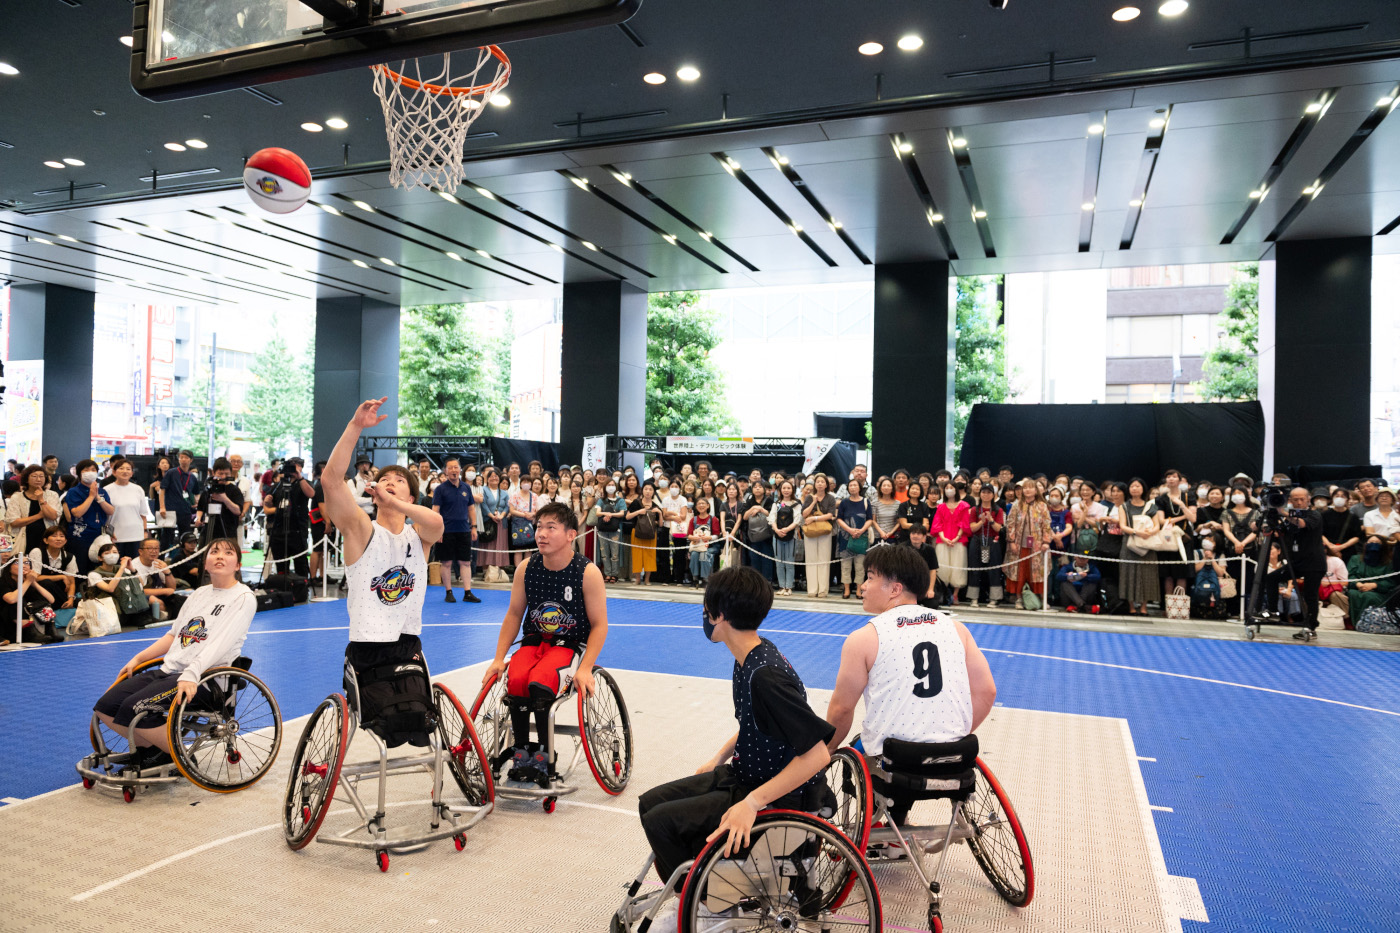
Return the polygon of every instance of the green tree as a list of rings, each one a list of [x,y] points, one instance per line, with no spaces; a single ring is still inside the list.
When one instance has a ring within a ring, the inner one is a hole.
[[[964,433],[972,407],[979,402],[998,403],[1007,401],[1012,395],[1005,359],[1005,333],[1001,318],[1001,302],[987,300],[986,291],[1000,282],[1000,276],[968,276],[957,278],[954,392],[954,463],[959,462]]]
[[[400,423],[408,433],[439,435],[491,435],[498,429],[505,405],[509,373],[501,371],[498,342],[482,338],[476,329],[464,327],[464,304],[443,304],[415,307],[405,312],[400,357]]]
[[[272,331],[274,335],[254,360],[251,371],[254,378],[247,395],[247,412],[244,423],[247,434],[262,446],[267,457],[271,458],[289,450],[310,436],[312,401],[305,378],[305,364],[298,364],[278,330],[274,319]]]
[[[187,446],[195,452],[204,451],[208,445],[210,375],[208,365],[204,364],[200,367],[189,394],[190,408],[177,413],[176,418]],[[216,390],[214,455],[220,455],[226,452],[232,440],[234,414],[225,396]]]
[[[1204,358],[1202,380],[1196,384],[1198,397],[1207,401],[1255,400],[1258,396],[1258,281],[1259,267],[1256,262],[1236,265],[1236,273],[1227,291],[1225,306],[1220,316],[1223,334],[1216,346]]]
[[[716,312],[699,306],[700,295],[695,292],[666,292],[650,294],[648,310],[647,355],[646,431],[654,435],[694,435],[707,436],[737,434],[739,430],[729,409],[723,375],[711,358],[711,352],[720,342]]]

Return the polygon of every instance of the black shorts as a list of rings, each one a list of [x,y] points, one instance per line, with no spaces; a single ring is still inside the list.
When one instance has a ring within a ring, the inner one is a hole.
[[[180,676],[180,672],[166,673],[157,665],[113,685],[93,706],[97,712],[111,716],[116,724],[123,727],[130,725],[137,714],[142,714],[140,728],[150,728],[165,724]],[[214,698],[209,686],[200,686],[192,702],[213,704]]]
[[[311,546],[315,549],[319,550],[321,542],[326,538],[326,527],[325,523],[311,523],[310,527],[311,537]]]
[[[443,563],[453,561],[468,563],[472,560],[472,544],[470,532],[446,532],[436,547],[436,559]]]

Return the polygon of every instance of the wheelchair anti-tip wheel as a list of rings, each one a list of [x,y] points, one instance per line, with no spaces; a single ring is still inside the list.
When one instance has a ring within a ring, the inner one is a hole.
[[[825,781],[836,798],[836,811],[830,821],[847,836],[860,852],[866,852],[873,816],[873,798],[870,792],[870,776],[864,756],[851,747],[842,747],[833,754],[824,772]]]
[[[94,752],[108,751],[114,755],[121,755],[130,751],[127,735],[123,732],[109,728],[94,715],[90,725],[90,741]],[[129,677],[161,664],[164,658],[154,658],[140,664],[128,675],[119,676],[107,689],[109,690]]]
[[[974,832],[967,842],[980,868],[1001,897],[1014,906],[1022,907],[1030,903],[1034,893],[1034,870],[1029,844],[1005,790],[979,757],[976,762],[975,786],[971,797],[960,805],[960,811]]]
[[[476,807],[483,806],[494,801],[494,783],[490,767],[486,763],[486,754],[470,718],[453,692],[440,682],[432,685],[434,707],[437,713],[437,732],[447,759],[448,768],[469,805]]]
[[[332,802],[349,742],[351,726],[347,704],[343,694],[333,694],[325,699],[311,715],[300,738],[291,767],[283,813],[284,835],[289,847],[297,851],[310,843],[323,822]]]
[[[488,769],[494,771],[500,764],[510,747],[511,737],[511,728],[508,711],[505,703],[506,679],[498,674],[484,683],[470,710],[470,716],[485,754]]]
[[[686,877],[679,908],[680,933],[756,928],[782,930],[882,930],[882,917],[877,887],[865,859],[839,829],[823,820],[796,811],[769,811],[758,816],[750,834],[751,844],[731,858],[723,858],[724,836],[706,845]]]
[[[629,713],[616,681],[609,672],[601,668],[594,668],[595,688],[593,697],[585,698],[582,691],[575,688],[578,695],[578,715],[585,756],[597,783],[609,795],[618,795],[626,788],[632,768],[633,752]]]
[[[260,679],[233,665],[206,669],[197,687],[211,694],[212,702],[199,695],[173,703],[167,721],[167,735],[177,768],[186,779],[202,789],[219,793],[230,793],[251,786],[270,770],[280,748],[282,725],[279,707],[271,692]]]

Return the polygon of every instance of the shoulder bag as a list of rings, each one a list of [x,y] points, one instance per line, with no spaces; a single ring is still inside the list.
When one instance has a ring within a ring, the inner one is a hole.
[[[510,518],[510,543],[513,548],[532,548],[535,543],[535,534],[533,522],[527,518],[517,517]],[[533,494],[529,496],[529,508],[533,511]]]
[[[768,522],[766,515],[761,512],[759,514],[749,517],[746,522],[747,536],[750,543],[761,543],[769,540],[772,536],[772,529]]]
[[[639,540],[654,540],[657,535],[657,518],[653,511],[649,510],[640,515],[635,519],[634,534]]]

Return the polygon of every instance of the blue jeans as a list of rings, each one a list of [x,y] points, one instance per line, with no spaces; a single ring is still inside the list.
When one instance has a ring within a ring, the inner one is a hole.
[[[774,582],[773,565],[773,538],[760,542],[749,542],[749,546],[754,550],[749,555],[753,568],[759,572],[770,584]]]
[[[689,551],[689,569],[693,580],[702,581],[707,579],[710,573],[712,565],[712,556],[707,547],[706,551]]]
[[[604,575],[611,577],[620,576],[620,534],[616,532],[600,532],[597,534]]]
[[[791,536],[784,538],[775,535],[771,540],[774,553],[778,588],[783,589],[791,589],[794,584],[796,569],[794,561],[796,539]]]

